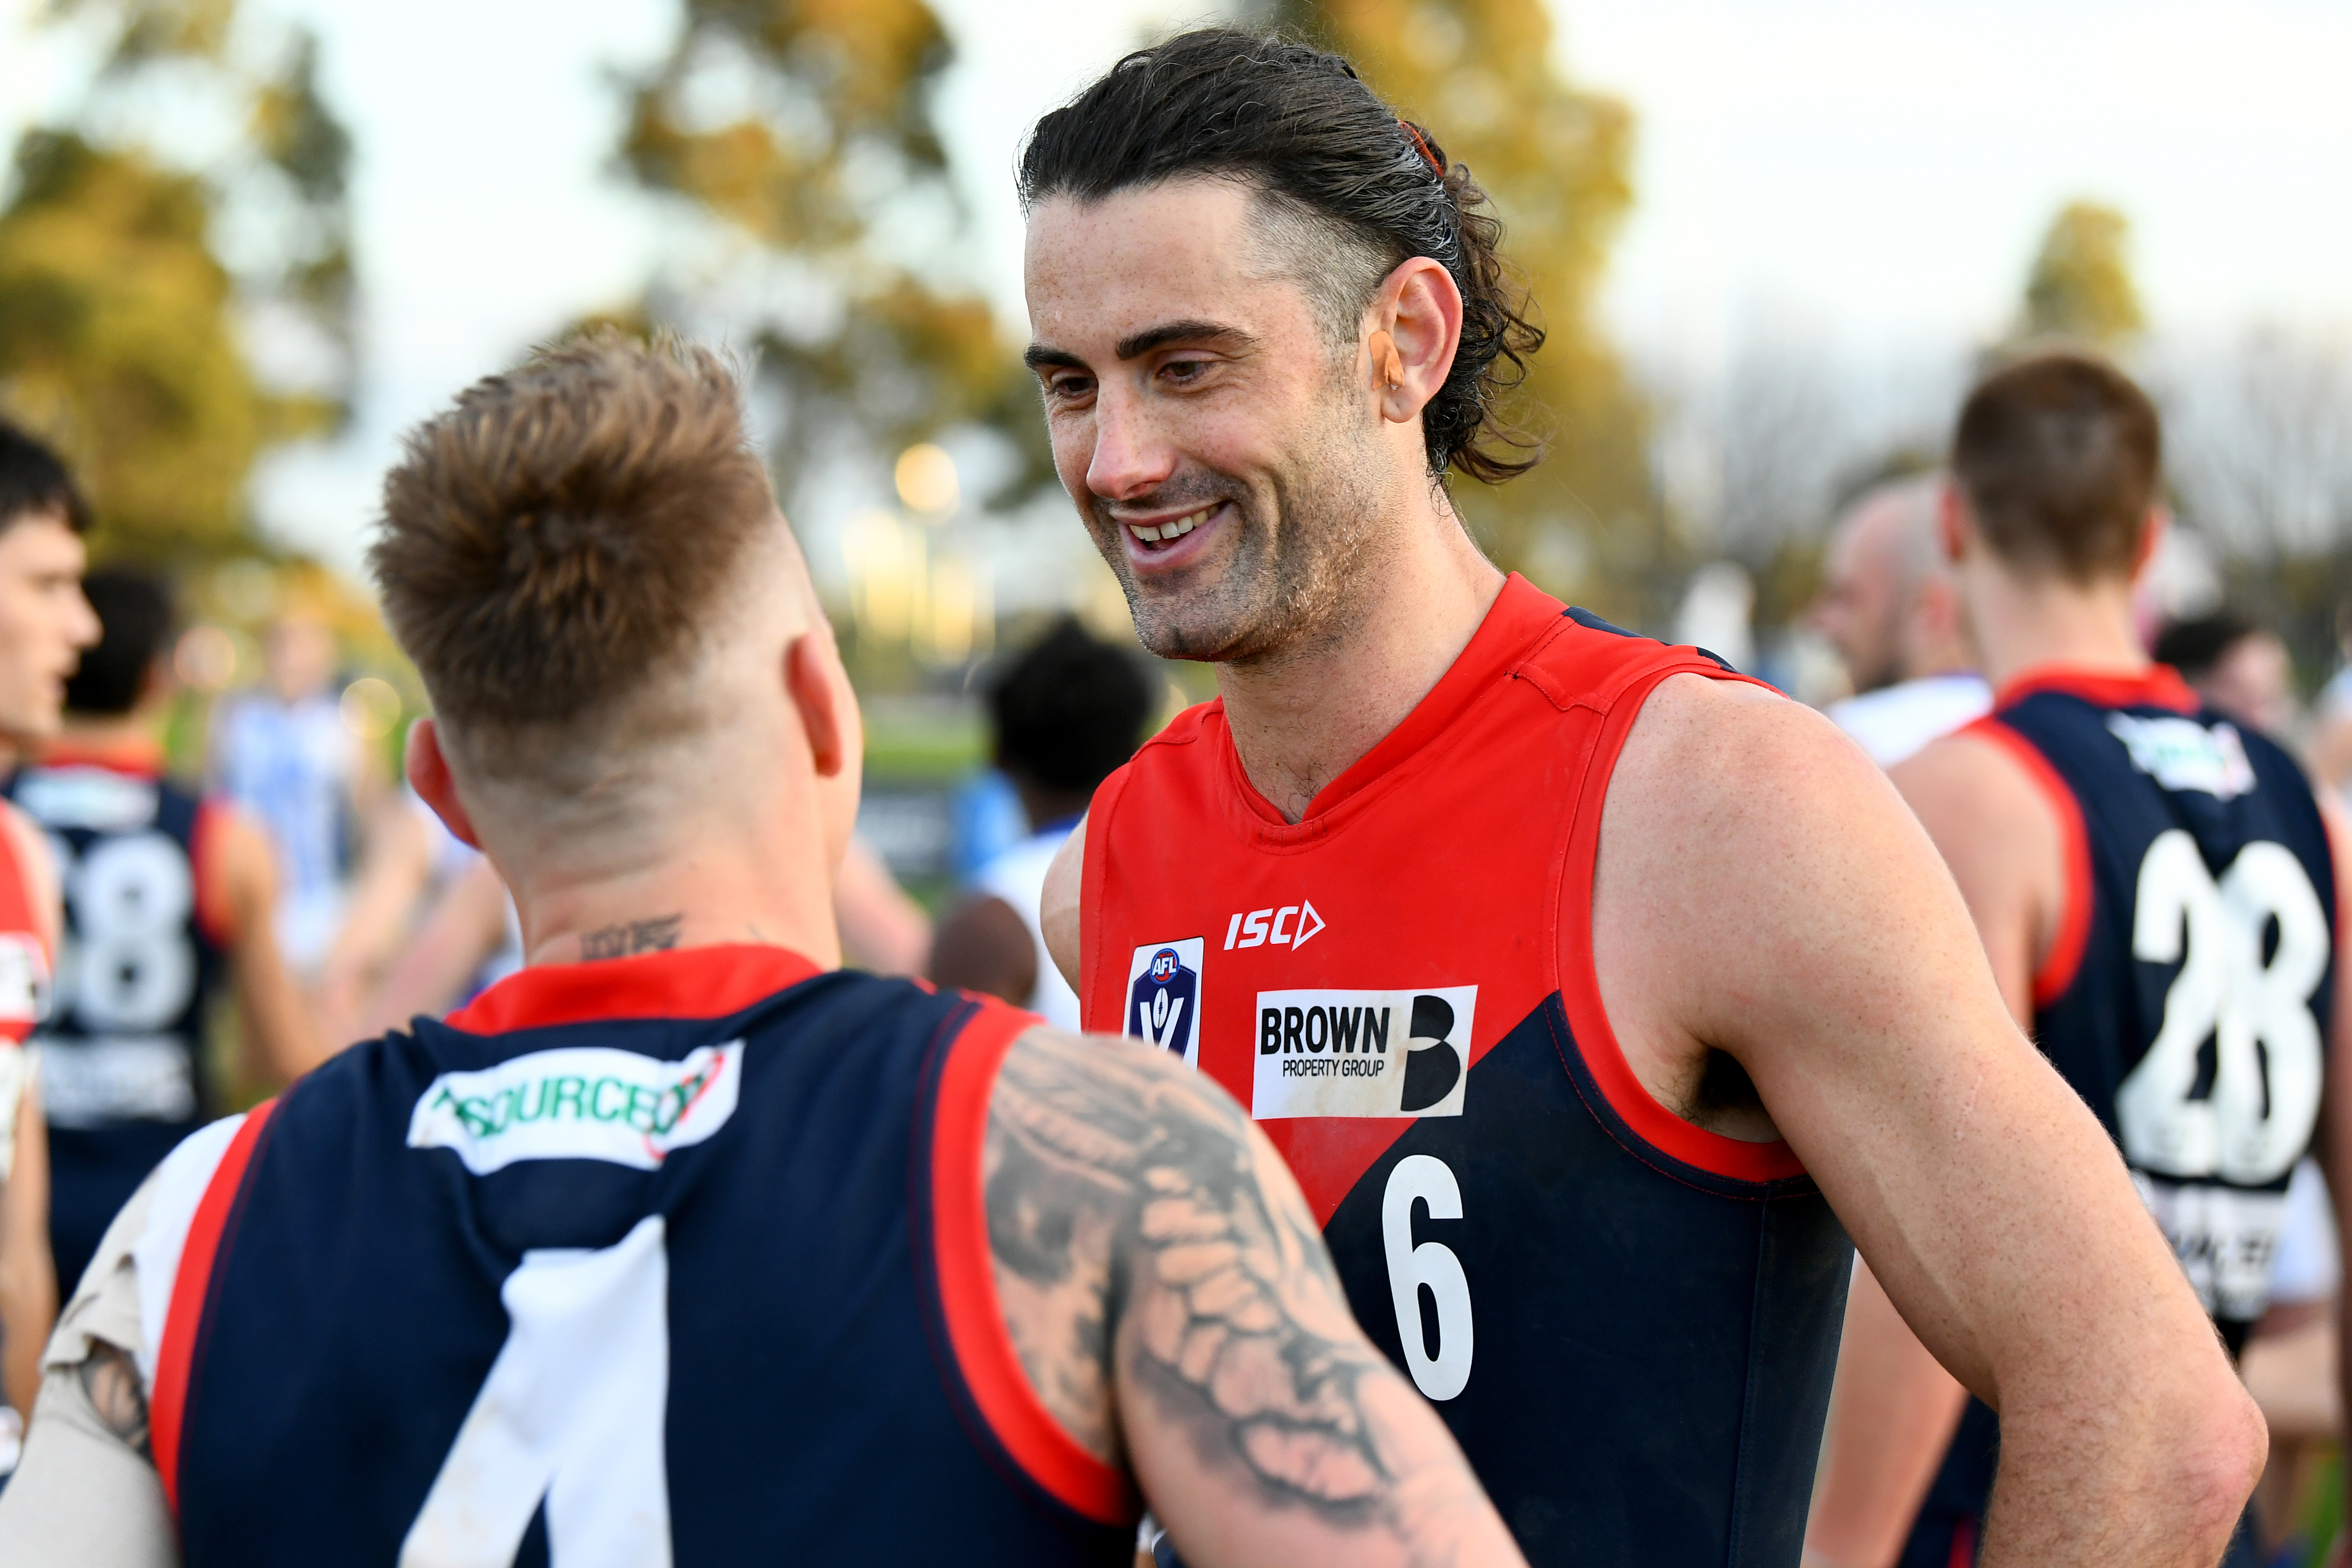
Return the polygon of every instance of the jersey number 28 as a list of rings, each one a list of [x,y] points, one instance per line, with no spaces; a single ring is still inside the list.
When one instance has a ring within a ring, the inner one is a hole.
[[[2133,952],[2143,963],[2181,965],[2168,990],[2158,1034],[2117,1091],[2116,1109],[2123,1150],[2134,1165],[2186,1180],[2217,1176],[2233,1184],[2261,1187],[2285,1173],[2307,1146],[2318,1110],[2324,1055],[2319,1029],[2308,1004],[2330,962],[2330,934],[2325,911],[2300,861],[2276,842],[2248,843],[2216,882],[2189,833],[2175,828],[2159,835],[2142,859],[2133,917]],[[2197,1098],[2201,1050],[2208,1038],[2215,1042],[2214,1068],[2208,1094]],[[2274,921],[2277,940],[2265,963],[2264,936]]]

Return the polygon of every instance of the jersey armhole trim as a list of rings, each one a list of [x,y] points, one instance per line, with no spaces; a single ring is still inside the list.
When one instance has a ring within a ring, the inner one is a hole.
[[[2073,985],[2087,945],[2095,892],[2087,834],[2079,801],[2052,763],[2030,740],[1995,715],[1989,715],[1964,727],[1960,733],[1976,736],[2001,747],[2022,769],[2051,805],[2060,831],[2064,887],[2063,907],[2048,950],[2032,977],[2032,1003],[2037,1010],[2050,1006]]]
[[[1605,1013],[1593,955],[1592,900],[1602,811],[1615,762],[1649,694],[1670,676],[1690,673],[1718,679],[1753,681],[1748,678],[1685,657],[1636,677],[1609,706],[1584,768],[1576,815],[1567,839],[1559,910],[1560,941],[1554,944],[1554,957],[1570,1042],[1603,1098],[1630,1134],[1659,1153],[1712,1175],[1754,1184],[1782,1182],[1806,1175],[1802,1162],[1785,1141],[1757,1144],[1692,1125],[1658,1102],[1633,1071]]]
[[[1056,1502],[1087,1520],[1111,1526],[1132,1526],[1141,1510],[1129,1477],[1084,1449],[1047,1408],[1031,1384],[1002,1315],[989,1244],[982,1175],[988,1108],[1001,1065],[1018,1037],[1043,1020],[1002,1003],[985,1000],[942,1052],[929,1136],[929,1247],[918,1233],[918,1257],[929,1264],[951,1378],[968,1396],[987,1435],[1026,1479]]]
[[[180,1256],[160,1343],[150,1412],[152,1451],[169,1510],[177,1519],[180,1450],[190,1377],[218,1249],[236,1206],[257,1143],[278,1106],[274,1098],[257,1106],[247,1114],[215,1171],[197,1206]]]

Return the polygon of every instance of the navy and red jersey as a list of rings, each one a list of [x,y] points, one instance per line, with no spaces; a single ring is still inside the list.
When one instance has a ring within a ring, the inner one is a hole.
[[[813,1563],[1127,1563],[1138,1506],[1126,1477],[1080,1449],[1031,1391],[997,1306],[982,1202],[982,1138],[997,1065],[1033,1016],[996,1004],[814,966],[784,950],[738,945],[521,971],[449,1019],[352,1047],[265,1108],[194,1136],[163,1164],[136,1258],[143,1298],[170,1303],[153,1332],[152,1446],[189,1564],[598,1562],[719,1565]]]
[[[31,1073],[26,1042],[49,1005],[52,964],[34,891],[22,863],[16,837],[0,824],[0,1182],[5,1182],[14,1166],[19,1106]]]
[[[2160,666],[2131,678],[2054,668],[2029,672],[1998,693],[1994,712],[1962,732],[2003,747],[2043,792],[2060,826],[2067,891],[2057,931],[2032,983],[2033,1034],[2040,1047],[2116,1139],[2137,1186],[2234,1355],[2267,1306],[2270,1271],[2292,1170],[2314,1142],[2333,1003],[2336,890],[2328,836],[2307,779],[2280,746],[2207,709],[2173,670]],[[1973,1401],[1912,1533],[1905,1568],[1968,1563],[1979,1535],[1997,1458],[1998,1426],[1991,1411]]]
[[[34,1037],[51,1148],[51,1244],[61,1289],[71,1291],[113,1217],[149,1173],[184,1137],[219,1113],[219,1095],[206,1048],[205,1019],[226,973],[225,913],[209,906],[202,848],[216,808],[163,777],[160,758],[58,755],[15,774],[7,796],[47,833],[58,864],[63,895],[62,939],[50,1013]]]
[[[1289,824],[1247,784],[1218,703],[1188,710],[1098,790],[1087,822],[1082,899],[1082,994],[1088,1027],[1138,1035],[1192,1059],[1247,1105],[1290,1164],[1321,1224],[1359,1321],[1443,1414],[1530,1561],[1538,1564],[1796,1563],[1836,1352],[1852,1252],[1839,1223],[1787,1145],[1747,1143],[1690,1125],[1653,1100],[1625,1061],[1602,1008],[1592,958],[1591,893],[1601,809],[1613,763],[1647,694],[1678,672],[1730,679],[1712,657],[1631,637],[1513,578],[1450,671],[1400,725]]]

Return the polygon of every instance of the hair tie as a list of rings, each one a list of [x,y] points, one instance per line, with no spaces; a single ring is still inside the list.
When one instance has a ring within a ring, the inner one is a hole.
[[[1434,173],[1443,178],[1444,171],[1438,158],[1417,128],[1413,124],[1400,118],[1398,123]]]

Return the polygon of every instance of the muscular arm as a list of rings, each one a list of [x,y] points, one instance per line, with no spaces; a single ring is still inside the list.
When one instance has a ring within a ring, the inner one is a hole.
[[[310,1006],[284,966],[278,949],[275,919],[277,870],[274,853],[259,829],[241,813],[223,806],[207,846],[207,862],[196,874],[214,881],[231,919],[230,962],[236,989],[247,1071],[273,1087],[293,1081],[332,1053],[331,1048]]]
[[[438,1017],[452,1007],[468,983],[507,941],[508,892],[491,862],[478,857],[456,875],[429,910],[408,946],[391,964],[378,991],[359,1012],[356,1037],[364,1039],[406,1026],[418,1014]]]
[[[1035,1029],[1013,1047],[992,1094],[985,1154],[987,1215],[1000,1301],[1031,1382],[1070,1435],[1106,1463],[1129,1465],[1186,1561],[1204,1568],[1252,1563],[1520,1563],[1518,1553],[1442,1423],[1354,1325],[1314,1220],[1278,1156],[1233,1102],[1209,1080],[1153,1052]]]
[[[1635,726],[1608,791],[1594,901],[1595,951],[1604,1002],[1634,1069],[1667,1106],[1693,1109],[1710,1050],[1729,1054],[1747,1069],[1769,1116],[1818,1181],[1902,1316],[1947,1369],[2002,1413],[2003,1458],[1981,1563],[2209,1564],[2217,1559],[2263,1462],[2263,1431],[2200,1309],[2099,1123],[2017,1029],[1950,873],[1885,778],[1816,714],[1763,693],[1680,677],[1660,686]]]
[[[1858,1264],[1848,1307],[1819,1493],[1808,1524],[1807,1548],[1829,1568],[1881,1568],[1895,1560],[1965,1409],[1967,1394],[1914,1334],[1865,1263]],[[1945,856],[1985,950],[2004,1004],[2021,1026],[2031,1024],[2032,977],[2048,949],[2062,910],[2063,843],[2052,805],[2013,760],[1990,742],[1963,735],[1937,742],[1890,772],[1890,778]]]

